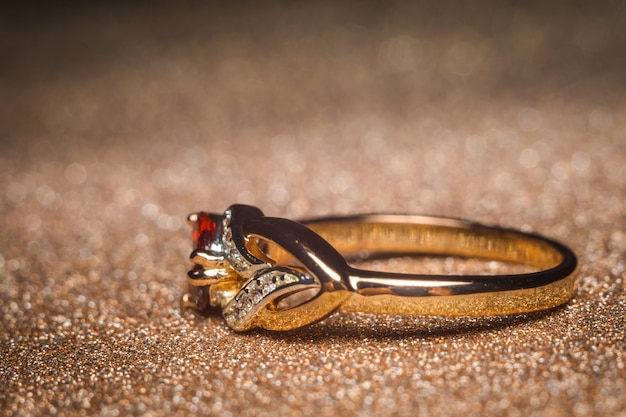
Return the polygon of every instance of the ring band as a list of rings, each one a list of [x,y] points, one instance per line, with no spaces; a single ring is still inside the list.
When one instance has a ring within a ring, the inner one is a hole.
[[[245,205],[233,205],[222,215],[199,212],[189,216],[194,244],[191,259],[194,265],[188,276],[190,291],[184,298],[184,304],[203,310],[211,306],[220,308],[228,325],[237,332],[259,327],[270,330],[290,330],[321,320],[337,310],[402,315],[471,316],[506,315],[543,310],[563,304],[571,298],[576,288],[577,258],[565,245],[539,235],[448,218],[407,215],[364,215],[318,219],[300,222],[280,218],[266,217],[258,208]],[[348,260],[389,257],[398,255],[422,255],[488,259],[526,265],[534,268],[534,272],[498,275],[440,275],[395,273],[358,269],[348,265]]]

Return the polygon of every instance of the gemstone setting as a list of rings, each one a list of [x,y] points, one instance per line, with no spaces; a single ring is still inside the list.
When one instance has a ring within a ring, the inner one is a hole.
[[[233,205],[222,215],[200,212],[190,215],[189,220],[193,227],[192,238],[194,248],[190,257],[194,265],[188,273],[189,291],[185,298],[186,305],[195,305],[198,310],[206,311],[211,307],[221,307],[223,315],[228,325],[235,330],[244,331],[261,324],[267,315],[294,307],[314,297],[319,292],[320,286],[319,282],[301,267],[283,266],[276,266],[272,260],[267,258],[261,248],[249,246],[259,244],[255,241],[249,241],[245,231],[250,222],[264,215],[261,211],[250,206]]]

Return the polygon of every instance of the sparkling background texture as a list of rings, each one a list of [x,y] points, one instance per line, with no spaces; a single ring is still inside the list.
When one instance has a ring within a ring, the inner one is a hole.
[[[182,2],[85,5],[71,2],[1,9],[0,16],[0,405],[3,415],[268,415],[626,416],[626,39],[624,3],[480,2],[339,2],[272,2],[239,4]],[[234,334],[218,315],[202,317],[181,307],[191,241],[185,215],[196,210],[222,211],[234,202],[258,205],[269,215],[294,218],[365,212],[403,212],[447,215],[540,232],[569,244],[580,257],[580,287],[572,302],[549,313],[486,319],[456,319],[339,314],[308,328],[281,334],[262,332]]]

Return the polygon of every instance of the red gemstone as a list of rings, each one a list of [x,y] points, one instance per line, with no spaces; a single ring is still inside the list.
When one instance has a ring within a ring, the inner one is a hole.
[[[197,219],[193,227],[192,237],[194,249],[210,250],[212,244],[215,242],[217,234],[221,231],[221,216],[203,212],[197,213]]]

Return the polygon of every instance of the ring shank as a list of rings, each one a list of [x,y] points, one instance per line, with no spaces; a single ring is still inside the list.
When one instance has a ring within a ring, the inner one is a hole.
[[[256,327],[272,330],[290,330],[318,321],[338,310],[383,314],[453,316],[481,316],[516,314],[552,308],[568,301],[575,291],[577,261],[573,252],[559,243],[539,235],[447,218],[407,215],[366,215],[317,219],[299,222],[277,217],[267,217],[256,207],[236,204],[229,207],[222,216],[201,212],[189,218],[194,224],[194,249],[191,256],[194,267],[187,276],[192,290],[185,301],[199,308],[209,305],[221,307],[230,328],[241,331]],[[399,255],[448,256],[467,258],[470,266],[475,264],[469,258],[526,265],[512,270],[534,272],[478,274],[444,274],[385,272],[356,268],[353,261],[394,257]]]
[[[553,308],[569,300],[575,289],[576,257],[567,247],[541,236],[495,227],[484,226],[453,219],[423,216],[393,215],[367,215],[304,221],[305,225],[320,235],[347,259],[369,256],[418,255],[438,255],[488,259],[523,264],[537,268],[538,272],[506,275],[427,275],[392,273],[364,270],[348,267],[349,281],[354,293],[342,306],[342,310],[376,313],[424,315],[467,316],[513,314]]]

